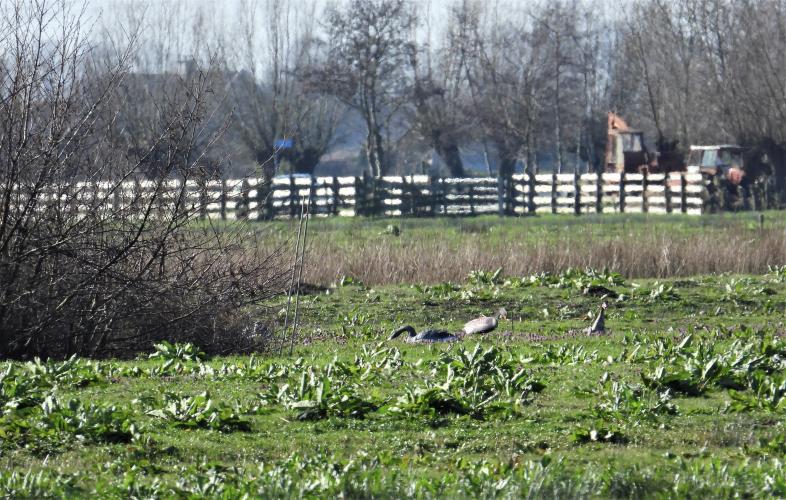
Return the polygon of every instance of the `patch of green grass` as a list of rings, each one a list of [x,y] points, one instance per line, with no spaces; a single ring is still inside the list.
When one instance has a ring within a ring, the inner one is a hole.
[[[301,304],[303,344],[291,356],[236,356],[206,359],[195,346],[160,345],[136,361],[3,362],[0,366],[0,496],[23,497],[165,497],[418,496],[422,497],[531,496],[589,497],[656,496],[761,497],[786,494],[783,370],[786,366],[786,339],[782,338],[786,285],[779,271],[760,276],[709,275],[678,279],[636,280],[592,270],[573,270],[548,276],[506,276],[491,269],[445,287],[384,286],[371,288],[354,283],[304,297]],[[451,344],[418,345],[385,341],[390,331],[404,323],[459,332],[464,321],[501,308],[509,312],[496,331]],[[583,333],[602,298],[584,291],[590,284],[608,289],[607,335],[588,337]]]

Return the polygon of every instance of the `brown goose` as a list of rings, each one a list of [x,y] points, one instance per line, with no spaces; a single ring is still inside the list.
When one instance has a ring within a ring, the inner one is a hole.
[[[605,333],[605,311],[607,307],[607,304],[604,300],[601,304],[599,313],[593,322],[591,326],[587,328],[587,335],[600,335]]]
[[[463,327],[463,332],[466,334],[477,334],[486,333],[494,330],[498,325],[499,319],[507,319],[507,314],[505,308],[500,308],[494,316],[482,316],[466,323]]]

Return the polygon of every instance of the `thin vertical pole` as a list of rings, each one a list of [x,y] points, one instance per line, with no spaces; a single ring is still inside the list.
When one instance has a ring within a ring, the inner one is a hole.
[[[285,315],[285,322],[282,332],[285,336],[287,334],[289,323],[289,315],[292,299],[292,293],[294,288],[296,273],[296,268],[300,250],[300,245],[303,226],[303,212],[304,208],[301,204],[301,215],[298,223],[298,227],[295,251],[292,266],[292,272],[287,297],[287,305]],[[283,338],[279,344],[279,356],[283,352],[283,348],[285,340]]]
[[[307,234],[310,214],[311,195],[306,203],[308,208],[305,213],[305,224],[303,234],[303,243],[301,248],[300,265],[298,273],[298,277],[296,287],[295,310],[294,315],[294,319],[292,333],[290,340],[290,347],[289,354],[292,355],[295,339],[298,335],[299,317],[299,294],[304,265],[305,252],[307,241]]]

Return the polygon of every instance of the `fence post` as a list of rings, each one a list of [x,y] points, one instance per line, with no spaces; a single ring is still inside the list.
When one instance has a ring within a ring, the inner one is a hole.
[[[596,213],[601,214],[603,211],[603,191],[604,187],[603,180],[603,174],[599,170],[596,174]]]
[[[413,213],[419,217],[424,216],[426,212],[425,208],[430,205],[430,200],[427,199],[425,193],[428,187],[428,180],[422,184],[416,182],[413,175],[411,177],[413,192]]]
[[[581,215],[581,196],[580,175],[577,169],[574,173],[573,185],[574,191],[574,215]]]
[[[510,215],[515,215],[516,204],[516,200],[515,185],[513,178],[513,174],[510,174],[507,179],[505,195],[506,197],[506,213]]]
[[[240,200],[238,203],[236,210],[236,218],[247,218],[249,211],[250,206],[249,199],[249,195],[250,187],[247,178],[243,178],[241,183],[241,187]]]
[[[402,175],[401,194],[400,205],[400,210],[401,216],[408,215],[412,214],[412,209],[411,190],[408,189],[409,187],[406,180],[406,176]]]
[[[468,191],[469,198],[470,210],[471,215],[475,215],[474,196],[474,184],[469,184]]]
[[[226,220],[227,192],[227,183],[225,179],[222,179],[220,186],[221,191],[220,198],[220,216],[221,220]]]
[[[438,211],[437,179],[429,175],[430,194],[431,214],[432,217],[437,215]]]
[[[504,178],[502,174],[498,172],[497,185],[498,210],[498,214],[501,218],[505,213],[505,204],[504,200],[505,194]]]
[[[681,205],[681,213],[687,213],[687,180],[685,174],[681,172],[680,176],[681,192],[680,191]]]
[[[256,194],[257,216],[257,220],[261,221],[262,220],[267,219],[267,208],[266,204],[268,197],[268,189],[269,185],[266,183],[264,177],[261,181],[257,177]]]
[[[648,177],[648,169],[644,169],[642,173],[642,212],[647,214],[649,207],[649,202],[648,197],[649,199],[648,190],[649,186]]]
[[[113,212],[118,213],[122,208],[121,193],[124,189],[124,182],[120,181],[114,186],[113,199]],[[96,198],[98,195],[98,184],[95,184],[96,194]]]
[[[758,197],[759,194],[758,183],[754,183],[750,185],[751,203],[751,209],[754,211],[760,211],[760,205]]]
[[[665,172],[664,175],[663,185],[664,189],[665,207],[666,213],[672,213],[672,206],[670,183],[671,172]]]
[[[363,178],[357,175],[354,179],[354,195],[355,199],[354,208],[354,215],[358,216],[362,215],[362,204],[365,196]]]
[[[266,193],[264,198],[266,215],[267,220],[271,220],[275,218],[276,210],[274,204],[274,194],[275,190],[272,177],[267,177],[263,177],[265,184]]]
[[[372,216],[384,216],[384,199],[386,194],[386,187],[384,182],[381,177],[369,177],[369,181],[371,182],[371,189],[368,191],[371,195],[371,204],[373,208]]]
[[[626,195],[626,174],[624,170],[620,173],[619,190],[619,205],[620,213],[625,213]]]
[[[552,172],[551,198],[551,213],[556,215],[557,211],[557,176],[556,172]]]
[[[290,217],[294,218],[298,213],[297,209],[297,205],[299,205],[299,191],[295,183],[295,180],[292,174],[290,172],[289,181],[289,199],[290,213]]]
[[[339,193],[340,187],[337,176],[333,176],[332,181],[332,188],[331,186],[332,194],[332,215],[338,215]]]
[[[532,170],[528,168],[527,174],[528,180],[527,206],[527,212],[533,215],[536,211],[535,200],[534,202],[536,187],[536,181],[535,176],[532,172]]]
[[[439,178],[439,182],[438,199],[440,206],[440,213],[448,213],[447,207],[447,203],[445,193],[445,178]]]
[[[316,215],[318,211],[318,207],[316,196],[316,177],[312,175],[310,178],[310,183],[308,201],[307,211],[309,215]]]

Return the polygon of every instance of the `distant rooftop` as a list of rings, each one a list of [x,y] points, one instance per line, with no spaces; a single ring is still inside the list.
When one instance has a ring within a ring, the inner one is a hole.
[[[704,145],[700,146],[692,145],[690,146],[690,150],[703,150],[726,149],[743,149],[741,146],[732,144],[722,144],[720,145]]]

